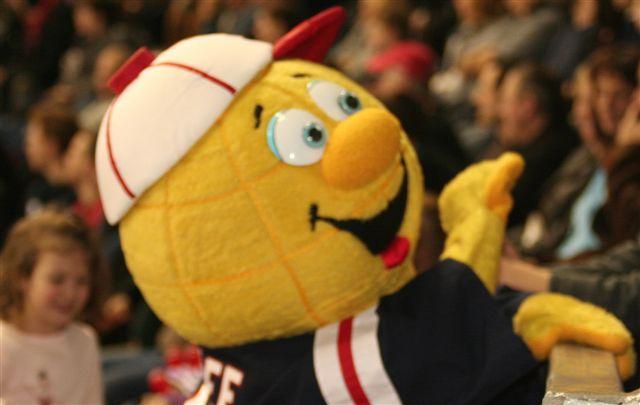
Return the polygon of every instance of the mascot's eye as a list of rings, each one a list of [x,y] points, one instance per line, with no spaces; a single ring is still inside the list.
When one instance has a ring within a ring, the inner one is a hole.
[[[326,114],[336,121],[340,121],[345,119],[350,115],[358,111],[362,108],[362,104],[360,100],[357,96],[338,85],[330,82],[317,80],[310,82],[307,86],[310,95],[313,100]]]
[[[320,148],[325,146],[327,138],[326,131],[322,127],[313,122],[309,122],[303,129],[303,136],[305,143],[309,146],[313,148]]]
[[[322,121],[307,111],[299,109],[291,109],[278,112],[270,120],[267,129],[267,139],[270,149],[279,159],[288,164],[298,166],[310,165],[320,160],[323,154],[328,137],[328,133]]]
[[[339,104],[341,108],[345,113],[349,114],[353,114],[361,109],[361,103],[358,97],[351,93],[345,90],[340,95],[338,99],[339,100]]]

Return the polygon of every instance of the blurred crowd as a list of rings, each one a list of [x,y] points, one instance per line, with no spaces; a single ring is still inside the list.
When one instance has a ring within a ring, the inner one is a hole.
[[[147,372],[164,361],[158,351],[158,336],[164,349],[179,342],[148,309],[127,271],[116,230],[105,222],[98,192],[93,155],[100,122],[113,97],[105,82],[139,46],[159,51],[184,38],[202,33],[223,32],[274,42],[302,20],[331,5],[343,5],[350,18],[326,61],[374,93],[400,120],[415,147],[425,174],[425,250],[417,255],[426,264],[436,256],[441,236],[432,202],[446,183],[467,165],[509,150],[521,153],[527,165],[514,190],[514,202],[501,269],[502,285],[521,291],[560,291],[597,303],[618,315],[640,342],[640,0],[307,0],[5,0],[0,5],[0,244],[6,245],[0,260],[5,275],[15,230],[44,211],[52,217],[70,215],[81,221],[96,253],[103,258],[106,283],[90,283],[89,296],[105,295],[94,315],[83,319],[95,327],[102,349],[107,402],[119,405],[147,390]],[[2,320],[11,319],[10,303],[2,299]]]

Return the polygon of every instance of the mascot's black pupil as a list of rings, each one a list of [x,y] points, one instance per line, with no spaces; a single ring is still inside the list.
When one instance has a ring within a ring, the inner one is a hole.
[[[315,127],[311,127],[307,132],[307,137],[308,141],[313,143],[317,143],[321,142],[323,135],[322,131]]]
[[[350,108],[353,109],[355,109],[359,107],[359,101],[356,97],[352,95],[348,95],[345,100],[346,105]]]

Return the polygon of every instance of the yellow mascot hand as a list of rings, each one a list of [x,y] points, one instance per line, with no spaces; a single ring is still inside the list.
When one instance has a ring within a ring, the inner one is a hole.
[[[601,308],[565,295],[553,293],[540,293],[527,298],[520,307],[513,320],[515,332],[523,339],[535,357],[539,360],[547,359],[553,347],[560,342],[574,342],[609,351],[615,354],[619,373],[623,380],[627,379],[635,373],[635,353],[633,349],[633,339],[630,333],[622,323],[612,314]]]
[[[507,218],[513,204],[510,192],[525,166],[521,155],[509,152],[495,160],[482,162],[471,166],[458,175],[445,187],[438,201],[442,226],[447,235],[441,259],[451,258],[464,263],[473,269],[489,291],[493,293],[496,289],[499,261]]]

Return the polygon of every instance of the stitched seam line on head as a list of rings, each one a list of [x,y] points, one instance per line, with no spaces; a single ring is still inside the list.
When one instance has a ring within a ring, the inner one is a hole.
[[[233,95],[237,91],[234,87],[227,83],[222,80],[210,75],[207,73],[194,67],[174,62],[163,62],[151,65],[149,68],[160,67],[164,66],[167,67],[172,67],[176,68],[196,74],[209,81],[223,88]]]
[[[220,135],[229,160],[234,171],[243,188],[247,193],[253,204],[264,227],[268,234],[272,244],[276,251],[279,258],[289,275],[296,289],[308,316],[319,326],[325,323],[322,319],[315,311],[311,305],[300,281],[295,273],[286,259],[286,255],[280,242],[275,232],[267,220],[264,211],[258,201],[250,184],[246,182],[235,160],[229,145],[225,131],[220,129]]]
[[[277,259],[263,266],[249,269],[240,273],[219,278],[215,278],[192,280],[183,283],[185,287],[194,287],[201,286],[222,284],[243,279],[251,275],[260,273],[268,270],[281,261],[280,255]],[[286,260],[294,258],[308,251],[316,245],[340,232],[338,229],[332,227],[319,235],[316,239],[310,243],[299,246],[294,250],[281,256]],[[358,206],[353,212],[354,217],[357,213],[368,206],[370,202],[375,200],[389,189],[392,179],[395,178],[395,170],[394,174],[386,181],[382,184],[381,188],[375,191],[371,199],[364,200],[362,205]],[[145,284],[157,287],[165,287],[172,286],[172,284],[151,283],[144,280]],[[168,205],[162,205],[154,206],[154,208],[164,208],[168,209],[175,206],[170,204]],[[243,190],[240,188],[236,188],[231,195]],[[398,166],[399,170],[402,170],[402,166]]]
[[[212,336],[218,337],[209,323],[204,312],[189,293],[189,291],[186,287],[184,281],[184,276],[179,265],[175,247],[173,235],[170,224],[170,208],[164,209],[165,231],[169,246],[169,256],[174,269],[175,275],[177,279],[184,296],[194,309],[196,314],[200,319],[200,320],[207,328]],[[164,191],[165,202],[169,201],[169,173],[165,177],[165,193]]]
[[[222,200],[232,196],[237,193],[244,191],[242,187],[238,186],[224,192],[207,197],[176,203],[157,204],[151,203],[150,204],[138,203],[137,207],[145,209],[154,209],[177,208],[192,206],[197,206]],[[268,170],[264,173],[259,175],[254,179],[247,182],[251,184],[267,178],[281,170],[282,166],[278,164]]]

